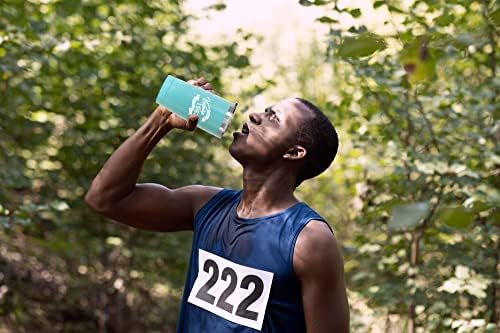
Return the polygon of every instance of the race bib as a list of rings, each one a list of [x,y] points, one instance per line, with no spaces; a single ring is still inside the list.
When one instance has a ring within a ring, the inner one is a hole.
[[[235,323],[250,327],[257,330],[261,330],[272,283],[273,273],[237,264],[199,248],[199,260],[198,275],[188,298],[188,302],[200,307]]]

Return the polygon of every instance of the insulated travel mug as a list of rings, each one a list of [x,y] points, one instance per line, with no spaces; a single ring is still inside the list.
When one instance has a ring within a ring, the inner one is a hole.
[[[232,103],[222,98],[199,87],[194,86],[169,74],[160,89],[155,102],[186,120],[190,115],[194,114],[198,115],[198,123],[196,126],[220,139],[232,120],[237,103]]]

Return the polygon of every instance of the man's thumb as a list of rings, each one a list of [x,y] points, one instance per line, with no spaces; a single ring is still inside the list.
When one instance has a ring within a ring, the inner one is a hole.
[[[185,125],[185,129],[191,131],[192,131],[196,128],[198,120],[198,116],[196,115],[190,115],[187,120]]]

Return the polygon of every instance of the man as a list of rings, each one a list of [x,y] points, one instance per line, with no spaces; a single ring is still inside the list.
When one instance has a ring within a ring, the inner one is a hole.
[[[349,331],[349,312],[343,273],[343,261],[334,236],[325,220],[305,204],[296,199],[293,192],[303,180],[314,177],[324,171],[334,159],[338,146],[337,134],[327,118],[311,103],[302,99],[293,98],[282,101],[262,112],[252,113],[240,132],[235,133],[229,152],[243,167],[243,190],[239,191],[196,185],[173,189],[155,184],[136,184],[145,159],[158,142],[172,129],[195,130],[197,117],[192,116],[186,121],[162,107],[158,107],[144,124],[114,152],[94,180],[86,196],[88,205],[104,216],[136,228],[163,232],[167,231],[194,230],[193,245],[177,329],[178,333],[275,332],[341,333]],[[211,84],[203,79],[190,82],[212,92]]]

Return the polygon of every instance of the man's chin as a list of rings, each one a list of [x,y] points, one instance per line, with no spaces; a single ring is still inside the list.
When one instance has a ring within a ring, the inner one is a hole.
[[[239,155],[237,151],[237,148],[235,146],[235,141],[233,140],[234,141],[230,144],[229,148],[229,152],[232,157],[238,161],[239,161],[238,159],[238,155]]]
[[[234,139],[233,141],[229,147],[229,152],[232,157],[238,162],[243,165],[244,158],[243,155],[244,155],[242,152],[242,147],[236,147],[238,146],[237,142],[236,144]]]

